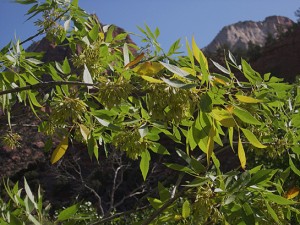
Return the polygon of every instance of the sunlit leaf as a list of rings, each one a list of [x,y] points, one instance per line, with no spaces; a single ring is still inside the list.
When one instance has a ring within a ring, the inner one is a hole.
[[[190,210],[191,212],[190,208],[190,204],[188,200],[187,200],[183,203],[182,210],[182,217],[185,219],[189,217],[190,215]]]
[[[87,141],[90,133],[90,131],[85,125],[81,124],[78,126],[80,127],[80,131],[84,140]]]
[[[60,143],[53,152],[51,157],[50,161],[53,165],[55,163],[62,158],[64,154],[65,154],[68,147],[68,136],[66,136]]]
[[[233,111],[234,115],[235,115],[244,122],[250,124],[259,125],[262,123],[260,122],[247,111],[243,109],[235,107]]]
[[[151,159],[151,158],[150,154],[148,150],[146,150],[141,153],[140,169],[142,173],[142,175],[144,179],[145,181],[149,170],[149,163]]]
[[[212,156],[214,147],[214,138],[216,134],[216,131],[214,126],[212,126],[209,133],[208,139],[208,143],[206,152],[207,156],[207,163],[209,164],[211,156]]]
[[[189,73],[174,65],[168,64],[169,63],[160,62],[163,66],[173,73],[182,77],[185,77],[189,75]]]
[[[246,167],[246,157],[242,142],[240,137],[239,136],[238,145],[238,155],[240,162],[242,168],[245,169]]]
[[[153,76],[157,74],[163,69],[164,69],[164,66],[157,62],[152,62],[146,61],[148,62],[141,63],[136,66],[133,70],[134,71],[140,75]]]
[[[276,223],[280,224],[279,218],[278,217],[276,213],[273,208],[269,205],[268,201],[265,202],[265,203],[267,207],[268,212],[275,221]]]
[[[245,136],[252,145],[258,148],[266,148],[267,146],[260,143],[260,142],[257,138],[250,130],[241,128],[241,129],[243,132]]]
[[[262,102],[262,100],[256,99],[248,96],[238,95],[236,93],[235,97],[241,102],[246,103],[257,103]]]
[[[124,65],[125,67],[130,61],[129,56],[129,52],[127,43],[125,43],[123,47],[123,51]]]
[[[65,209],[59,213],[57,219],[58,217],[58,221],[62,221],[67,220],[71,218],[76,214],[79,208],[79,206],[80,205],[77,204],[73,205]]]
[[[226,74],[230,74],[230,72],[228,70],[218,63],[212,60],[211,60],[216,67],[224,73]]]
[[[236,125],[235,121],[232,116],[228,111],[224,109],[214,108],[213,110],[212,108],[211,116],[216,120],[220,122],[222,126],[229,127],[235,127]]]
[[[280,205],[288,205],[295,204],[298,202],[290,200],[281,196],[273,194],[274,193],[268,192],[270,193],[264,193],[264,196],[269,200]]]
[[[159,80],[155,78],[148,76],[141,76],[143,79],[151,83],[165,83],[161,80]]]
[[[93,80],[91,75],[86,65],[84,64],[83,80],[84,83],[93,84]],[[93,88],[90,86],[88,86],[88,89]]]
[[[172,80],[165,78],[161,78],[164,82],[173,87],[183,89],[190,89],[197,86],[197,84],[187,83],[185,83],[179,80],[172,79]]]

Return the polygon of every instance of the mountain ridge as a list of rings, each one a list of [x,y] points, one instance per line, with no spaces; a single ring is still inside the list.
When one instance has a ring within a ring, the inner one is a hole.
[[[250,20],[246,21],[242,21],[232,24],[223,27],[219,33],[216,36],[203,50],[208,53],[212,53],[217,51],[219,49],[226,48],[232,51],[235,51],[239,49],[247,50],[249,47],[249,43],[260,46],[261,47],[265,45],[268,38],[276,39],[280,34],[284,33],[291,27],[295,24],[293,20],[283,16],[268,16],[262,21],[257,22]]]

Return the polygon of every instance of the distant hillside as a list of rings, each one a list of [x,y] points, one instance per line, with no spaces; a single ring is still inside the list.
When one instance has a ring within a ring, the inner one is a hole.
[[[255,59],[250,61],[251,66],[256,70],[262,74],[269,72],[276,76],[283,78],[287,81],[294,82],[297,75],[300,75],[300,25],[296,25],[294,29],[282,36],[276,41],[272,43],[267,45],[261,49],[260,56]]]
[[[232,51],[235,51],[240,49],[247,50],[249,46],[249,43],[252,43],[253,45],[264,46],[266,42],[267,38],[272,38],[276,39],[279,35],[287,31],[289,27],[292,27],[294,23],[292,20],[286,17],[278,16],[271,16],[262,21],[256,22],[252,21],[248,21],[240,22],[230,25],[224,27],[213,40],[209,45],[204,48],[204,51],[208,53],[213,53],[220,49],[226,48]]]

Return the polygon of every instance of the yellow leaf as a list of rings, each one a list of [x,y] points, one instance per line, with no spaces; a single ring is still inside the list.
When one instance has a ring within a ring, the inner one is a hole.
[[[299,195],[299,193],[300,189],[298,187],[294,187],[290,189],[285,195],[286,198],[288,199],[292,199]]]
[[[90,131],[85,125],[81,124],[79,125],[81,133],[85,141],[89,140],[88,139],[88,137],[90,133]]]
[[[239,136],[238,147],[238,155],[241,165],[241,166],[244,170],[246,167],[246,157],[242,142],[240,137]]]
[[[144,56],[144,53],[141,53],[141,54],[137,56],[134,60],[130,62],[126,65],[125,64],[125,69],[127,69],[132,66],[135,65],[141,61]]]
[[[66,136],[60,143],[53,152],[51,157],[50,161],[53,165],[55,163],[62,158],[62,157],[65,153],[68,147],[68,136]]]
[[[164,69],[164,66],[161,64],[157,62],[151,62],[147,61],[147,62],[142,63],[136,66],[133,70],[134,71],[140,75],[152,76],[155,75],[163,69]]]
[[[233,118],[232,114],[230,114],[227,110],[215,108],[213,110],[212,108],[211,116],[216,120],[220,122],[222,126],[227,127],[235,127],[235,120]]]
[[[228,105],[226,108],[227,111],[231,114],[233,114],[234,108],[234,106],[232,105]]]
[[[240,102],[247,103],[258,103],[263,101],[258,99],[257,99],[247,96],[239,95],[235,95],[235,96]]]
[[[229,85],[223,80],[219,78],[215,77],[213,78],[213,82],[219,83],[223,85]]]
[[[208,71],[208,63],[206,58],[201,50],[200,50],[195,41],[194,36],[192,38],[192,49],[194,56],[198,62],[200,65],[201,63],[200,56],[201,54],[201,58],[204,60],[205,66],[205,67]]]
[[[196,71],[192,68],[186,67],[182,67],[179,69],[183,69],[182,70],[189,73],[190,74],[194,76],[196,76]]]
[[[148,76],[141,76],[143,79],[151,83],[164,83],[162,80],[156,79],[152,77]]]
[[[104,39],[105,36],[103,32],[99,32],[99,36],[101,40],[105,40]]]
[[[214,141],[213,139],[216,134],[215,128],[216,127],[212,126],[209,133],[207,148],[206,152],[207,156],[207,163],[209,164],[211,156],[213,153],[214,145]]]

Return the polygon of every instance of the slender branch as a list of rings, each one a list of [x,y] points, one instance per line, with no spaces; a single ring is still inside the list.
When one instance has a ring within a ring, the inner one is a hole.
[[[79,82],[75,81],[48,81],[50,82],[45,82],[32,85],[29,85],[24,87],[20,87],[12,89],[1,91],[0,92],[0,96],[2,95],[15,93],[27,90],[32,90],[45,87],[57,86],[66,85],[70,85],[87,86],[91,86],[95,87],[94,84],[90,83]]]
[[[20,43],[20,45],[22,45],[31,40],[32,40],[42,34],[48,29],[57,21],[65,15],[70,9],[68,8],[59,15],[55,19],[49,26],[42,30],[37,33],[36,34],[29,37]],[[9,49],[12,50],[12,49],[13,48]]]

